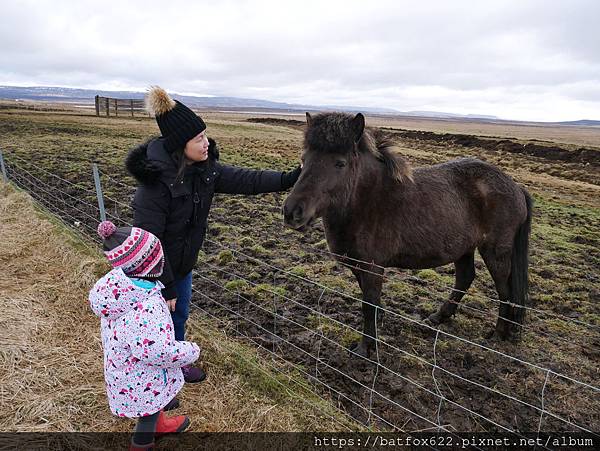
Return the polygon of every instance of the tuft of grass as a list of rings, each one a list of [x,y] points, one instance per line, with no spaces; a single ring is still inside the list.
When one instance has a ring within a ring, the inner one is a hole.
[[[263,246],[257,244],[255,245],[254,245],[249,248],[249,252],[252,256],[257,257],[266,257],[270,256],[272,252],[271,251],[264,248]]]
[[[234,257],[232,252],[228,250],[222,250],[218,255],[217,263],[221,266],[224,266],[230,263],[234,260]]]
[[[274,286],[266,283],[261,283],[251,288],[249,292],[256,300],[261,301],[272,300],[274,296],[278,296],[282,297],[287,296],[287,292],[286,288]]]
[[[255,271],[253,271],[248,274],[248,279],[253,280],[253,281],[260,280],[262,277],[263,276],[259,273]]]
[[[209,227],[209,232],[211,236],[220,236],[231,230],[231,226],[219,223],[211,223]]]
[[[250,237],[246,236],[243,236],[238,242],[239,245],[245,248],[248,248],[254,245],[255,244],[254,240]]]
[[[288,271],[297,276],[304,277],[308,276],[307,275],[307,270],[305,266],[297,265],[299,266],[294,266],[288,270]]]
[[[416,276],[421,279],[429,281],[436,281],[440,279],[440,276],[435,270],[431,269],[425,269],[418,272],[417,272]]]
[[[338,323],[327,318],[313,314],[307,316],[307,327],[313,330],[317,330],[327,337],[338,342],[344,347],[348,347],[362,338],[361,334],[353,330],[348,327],[344,327]]]
[[[247,291],[250,285],[244,280],[240,279],[236,279],[228,282],[224,285],[225,288],[232,291],[243,292]]]

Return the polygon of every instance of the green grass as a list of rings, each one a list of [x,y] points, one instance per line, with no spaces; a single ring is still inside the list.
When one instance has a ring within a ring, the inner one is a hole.
[[[535,206],[532,226],[530,268],[530,294],[533,306],[559,312],[592,324],[600,324],[600,314],[594,293],[600,292],[600,215],[599,202],[592,187],[577,184],[577,177],[592,169],[546,162],[522,156],[503,155],[500,166],[534,192]],[[18,113],[8,114],[0,109],[0,147],[10,156],[15,153],[30,162],[29,167],[40,167],[72,180],[79,187],[93,189],[90,162],[98,161],[103,172],[124,183],[133,183],[122,165],[128,149],[158,132],[155,121],[148,119],[111,119],[59,114]],[[237,196],[216,194],[209,222],[213,240],[234,247],[255,258],[360,298],[359,288],[351,273],[314,249],[328,249],[322,232],[310,230],[301,234],[284,227],[278,211],[286,195]],[[222,162],[254,168],[283,170],[295,167],[302,144],[302,132],[288,128],[239,123],[235,118],[228,121],[207,120],[209,135],[217,140],[221,149]],[[407,314],[415,315],[434,312],[450,292],[455,277],[443,268],[401,272],[415,275],[428,283],[424,286],[405,280],[390,280],[384,284],[384,297]],[[287,290],[273,282],[273,271],[252,260],[235,255],[230,251],[207,245],[208,253],[198,259],[223,266],[260,285],[256,287],[240,280],[222,281],[232,292],[240,292],[258,302],[272,303],[274,296],[288,296]],[[561,351],[556,344],[542,342],[538,333],[545,328],[566,340],[577,341],[581,331],[567,328],[564,323],[546,317],[535,321],[531,319],[526,345],[519,351],[525,360],[544,362],[558,360],[584,374],[596,371],[592,361],[581,358],[581,353]],[[403,146],[414,153],[419,164],[426,164],[469,153],[493,161],[498,155],[465,148],[433,146],[423,142]],[[470,291],[476,297],[464,299],[493,316],[497,313],[497,306],[476,296],[497,298],[488,270],[482,266]],[[475,320],[465,309],[445,328],[477,341],[486,333],[492,321]],[[308,318],[312,328],[321,327],[324,333],[346,344],[358,338],[323,320],[320,325]],[[431,342],[415,336],[419,330],[407,328],[411,333],[401,345],[417,352],[430,352]],[[105,194],[125,202],[122,188],[106,183]],[[419,371],[419,363],[413,359],[399,362],[407,371]],[[552,171],[553,177],[539,181],[535,177],[544,172]],[[574,186],[552,185],[554,180],[573,182]],[[344,309],[343,296],[335,301]],[[385,318],[385,327],[389,327],[391,319]],[[274,388],[263,384],[266,392]],[[96,203],[92,194],[87,201]]]
[[[228,250],[222,250],[218,255],[218,263],[220,266],[224,266],[234,261],[234,257],[232,252]]]
[[[325,336],[335,341],[344,347],[348,347],[352,344],[358,342],[362,337],[362,335],[348,327],[345,327],[334,321],[328,318],[314,314],[310,314],[307,318],[307,327],[313,330],[318,330]]]
[[[261,283],[252,287],[249,291],[253,298],[259,301],[263,302],[272,300],[277,297],[281,297],[282,298],[288,296],[286,288],[274,286],[270,284],[265,283]]]

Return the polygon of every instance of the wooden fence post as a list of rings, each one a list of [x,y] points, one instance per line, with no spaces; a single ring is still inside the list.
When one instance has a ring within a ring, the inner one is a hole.
[[[106,108],[106,116],[109,116],[109,98],[105,98]]]
[[[118,116],[118,99],[114,99],[115,107],[115,116]]]
[[[95,97],[95,102],[96,116],[99,116],[99,97],[97,94]]]
[[[131,115],[133,118],[134,114],[134,106],[133,99],[130,100]]]

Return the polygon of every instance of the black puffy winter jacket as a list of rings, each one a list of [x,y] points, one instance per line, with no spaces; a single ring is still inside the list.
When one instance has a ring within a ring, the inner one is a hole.
[[[253,170],[224,165],[218,162],[218,150],[215,141],[209,138],[209,158],[205,161],[187,166],[183,178],[180,182],[176,182],[177,166],[171,155],[165,150],[163,138],[157,138],[132,149],[126,159],[126,168],[139,182],[132,204],[134,215],[134,226],[142,228],[153,233],[161,240],[165,255],[165,268],[160,280],[165,286],[163,293],[166,300],[176,298],[175,282],[191,271],[195,264],[206,233],[206,224],[214,193],[249,194],[282,191],[292,187],[300,175],[300,168],[289,172],[267,171]]]

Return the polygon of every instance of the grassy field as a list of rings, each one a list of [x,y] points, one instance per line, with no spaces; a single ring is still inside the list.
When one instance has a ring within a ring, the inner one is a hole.
[[[381,367],[352,358],[343,348],[357,337],[361,322],[358,286],[349,273],[328,256],[321,223],[302,235],[283,228],[280,210],[285,194],[255,196],[216,196],[211,215],[208,242],[197,267],[195,304],[224,322],[224,330],[247,337],[243,341],[283,356],[295,364],[300,376],[319,379],[315,389],[358,420],[385,429],[391,423],[412,431],[432,426],[397,406],[406,406],[422,417],[435,419],[439,402],[435,395],[441,392],[446,399],[440,411],[440,421],[454,430],[483,430],[496,429],[484,417],[514,430],[537,430],[543,387],[545,408],[555,415],[543,415],[543,431],[573,429],[555,416],[600,431],[599,392],[558,377],[555,372],[597,386],[600,352],[600,129],[589,127],[552,127],[463,123],[455,121],[389,120],[367,117],[367,124],[389,128],[402,152],[415,166],[432,164],[470,155],[496,164],[529,189],[536,201],[532,230],[530,275],[532,306],[542,311],[529,314],[520,344],[495,342],[483,338],[496,321],[497,309],[492,281],[481,261],[477,259],[477,278],[456,317],[441,330],[553,371],[549,373],[447,336],[439,336],[412,322],[434,311],[449,293],[453,280],[453,266],[421,271],[389,271],[382,300],[387,307],[405,318],[386,314],[379,332],[388,346],[380,346]],[[0,148],[4,151],[9,168],[30,171],[20,182],[40,187],[40,196],[85,232],[94,230],[96,213],[90,162],[100,164],[108,211],[125,223],[130,216],[127,206],[135,184],[122,165],[128,149],[158,132],[155,122],[148,118],[102,118],[70,111],[23,110],[5,102],[0,110]],[[220,145],[222,162],[254,168],[290,169],[297,165],[302,139],[301,117],[280,116],[281,122],[250,123],[251,114],[203,113],[209,133]],[[538,156],[516,152],[514,144],[542,146]],[[448,371],[432,370],[434,342],[437,364]],[[331,292],[301,279],[312,280],[338,291]],[[548,159],[542,149],[552,149],[559,159]],[[457,135],[478,135],[478,139],[465,139]],[[405,133],[408,129],[435,133]]]
[[[124,432],[133,430],[134,421],[115,417],[110,412],[104,386],[103,361],[98,318],[92,314],[87,299],[89,288],[110,268],[98,248],[32,202],[29,196],[0,181],[0,304],[3,313],[0,319],[0,432]],[[352,423],[332,406],[313,394],[294,368],[284,362],[262,359],[254,348],[229,338],[211,322],[195,314],[191,320],[191,339],[203,345],[203,363],[209,378],[201,384],[186,387],[179,395],[181,406],[175,413],[188,415],[191,420],[190,431],[203,432],[245,431],[249,432],[357,429],[361,426]],[[94,443],[79,443],[76,448],[99,449],[98,437],[90,437]],[[42,440],[37,436],[21,437],[19,447],[23,448],[23,440]],[[126,444],[120,447],[106,442],[106,449],[125,449]],[[99,437],[108,442],[115,437]],[[161,449],[170,449],[163,443]]]

